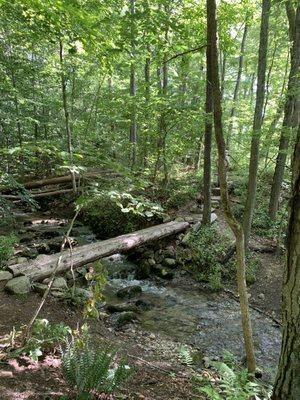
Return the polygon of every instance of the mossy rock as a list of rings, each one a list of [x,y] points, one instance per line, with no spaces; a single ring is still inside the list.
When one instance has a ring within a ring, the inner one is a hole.
[[[151,225],[146,217],[129,212],[124,214],[121,209],[109,196],[103,195],[90,202],[89,201],[87,206],[83,208],[82,217],[83,222],[89,226],[98,238],[102,240],[138,230]]]

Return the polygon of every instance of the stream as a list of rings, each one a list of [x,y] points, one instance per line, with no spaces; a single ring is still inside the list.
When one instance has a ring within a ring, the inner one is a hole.
[[[105,295],[107,303],[118,304],[125,303],[116,294],[119,289],[137,285],[141,287],[142,293],[138,294],[134,300],[140,299],[152,306],[138,314],[138,323],[144,330],[163,335],[183,344],[192,345],[204,355],[210,357],[219,357],[225,350],[230,352],[242,359],[244,354],[239,303],[224,292],[213,292],[202,289],[196,284],[189,284],[187,278],[182,276],[172,281],[165,281],[161,279],[136,280],[133,273],[136,265],[128,260],[124,255],[115,255],[102,260],[108,270],[109,280]],[[19,228],[20,245],[16,256],[34,257],[38,254],[49,254],[59,250],[62,235],[67,229],[69,220],[50,217],[50,213],[27,213],[17,212],[15,215]],[[258,365],[271,373],[275,370],[279,355],[281,340],[280,329],[272,319],[251,308],[251,315],[253,326],[253,334]],[[72,240],[75,245],[89,243],[97,240],[89,228],[78,222],[74,225]]]

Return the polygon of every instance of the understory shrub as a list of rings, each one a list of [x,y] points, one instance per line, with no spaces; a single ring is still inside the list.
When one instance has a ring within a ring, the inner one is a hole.
[[[172,193],[166,202],[166,208],[169,209],[178,209],[191,201],[195,200],[197,196],[197,194],[200,191],[193,187],[185,186],[183,187],[182,187],[178,190]]]
[[[261,266],[261,262],[258,256],[254,254],[251,253],[247,253],[245,263],[246,261],[246,280],[248,284],[253,284],[256,280],[256,275]],[[224,274],[226,278],[231,279],[234,275],[235,277],[236,269],[236,262],[235,257],[228,261],[224,269]]]
[[[88,326],[83,326],[84,334],[80,337],[73,337],[67,344],[65,349],[62,354],[62,371],[65,379],[70,389],[71,397],[79,400],[96,398],[100,395],[114,392],[129,377],[130,369],[123,361],[117,362],[116,355],[116,351],[110,347],[106,347],[94,349],[91,345],[88,333]]]
[[[15,219],[11,210],[10,203],[0,195],[0,229],[5,231],[11,231],[14,226],[15,222]]]
[[[4,267],[9,259],[13,256],[14,252],[14,246],[17,242],[17,237],[12,234],[4,236],[0,236],[0,269]]]
[[[221,288],[222,268],[220,261],[225,251],[230,244],[230,242],[228,238],[221,235],[217,228],[213,226],[203,226],[198,232],[189,234],[185,244],[189,248],[191,257],[190,263],[192,272],[195,274],[196,279],[203,281],[207,281],[212,290],[217,290]],[[185,253],[184,248],[182,251],[182,260],[184,263]],[[179,256],[181,259],[180,251],[179,249]]]
[[[200,377],[196,377],[197,386],[197,390],[206,395],[209,400],[250,400],[255,398],[257,400],[267,400],[271,398],[271,390],[262,383],[251,376],[246,369],[240,369],[236,362],[228,364],[224,362],[210,362],[210,363],[218,378],[211,382],[208,378]]]
[[[24,346],[13,353],[15,357],[16,356],[24,353],[29,355],[32,359],[37,360],[46,353],[53,350],[57,346],[61,344],[67,337],[71,332],[71,328],[63,323],[54,324],[49,322],[47,319],[37,319],[34,324],[29,338]]]
[[[161,222],[164,216],[162,207],[158,204],[152,202],[142,196],[134,196],[128,193],[113,191],[95,193],[88,197],[81,198],[79,201],[82,206],[82,218],[84,223],[88,224],[98,237],[100,239],[104,239],[127,233]]]

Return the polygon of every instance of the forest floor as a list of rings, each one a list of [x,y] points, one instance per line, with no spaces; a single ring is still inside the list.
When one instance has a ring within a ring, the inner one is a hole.
[[[129,365],[134,367],[135,371],[132,378],[115,398],[120,399],[168,400],[193,399],[205,399],[195,391],[195,384],[192,379],[196,371],[184,363],[179,351],[181,343],[158,333],[153,334],[145,330],[137,323],[130,324],[126,329],[118,331],[114,329],[108,319],[89,321],[93,343],[100,346],[107,342],[120,350],[120,354],[126,355],[126,360]],[[1,362],[0,377],[0,386],[1,400],[17,400],[58,399],[68,391],[60,369],[60,362],[58,354],[49,354],[43,361],[35,362],[25,357]],[[266,253],[256,252],[262,264],[257,274],[255,283],[250,287],[250,303],[267,314],[280,319],[280,299],[283,264],[282,257],[278,257],[273,253]],[[4,291],[0,291],[0,336],[7,334],[14,328],[28,322],[41,298],[38,294],[32,293],[23,297],[17,297],[9,295]],[[71,308],[53,297],[49,297],[40,315],[41,318],[46,318],[54,322],[62,322],[74,328],[83,321],[81,310]],[[222,215],[219,211],[217,224],[221,231],[228,231]],[[266,246],[270,242],[258,237],[253,237],[252,242],[257,245]]]
[[[125,355],[126,360],[135,371],[132,377],[126,386],[116,398],[121,399],[167,400],[192,399],[203,398],[195,393],[191,379],[191,369],[183,363],[179,356],[179,348],[180,344],[142,330],[138,326],[133,324],[127,329],[123,331],[115,331],[107,321],[90,319],[89,323],[94,345],[99,346],[106,344],[112,345],[119,349],[121,354]],[[60,360],[58,355],[52,354],[47,356],[43,361],[35,362],[27,357],[22,357],[1,363],[0,378],[0,386],[1,400],[18,400],[57,399],[68,391],[60,370]],[[12,331],[13,327],[19,326],[30,319],[40,299],[40,295],[33,293],[21,299],[1,291],[0,296],[1,311],[0,318],[0,336]],[[62,322],[76,329],[75,320],[79,325],[83,322],[82,313],[78,310],[73,310],[64,305],[56,299],[49,297],[41,313],[40,317],[56,322]]]

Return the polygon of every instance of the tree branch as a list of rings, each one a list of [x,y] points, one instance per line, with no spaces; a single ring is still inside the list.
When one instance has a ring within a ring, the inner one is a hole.
[[[183,56],[187,54],[197,52],[203,49],[208,45],[206,44],[203,45],[197,48],[187,50],[183,52],[179,53],[176,54],[163,62],[163,64],[165,64],[181,56]]]

